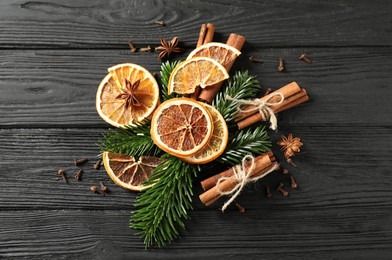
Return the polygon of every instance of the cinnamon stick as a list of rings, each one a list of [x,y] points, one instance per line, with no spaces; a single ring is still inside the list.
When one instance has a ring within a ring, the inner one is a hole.
[[[196,48],[207,43],[212,42],[215,30],[215,26],[213,24],[209,23],[207,24],[202,24]],[[196,100],[198,97],[201,91],[201,89],[198,85],[193,93],[189,95],[189,98]]]
[[[272,162],[271,165],[270,165],[262,170],[251,176],[254,177],[258,177],[262,178],[266,176],[270,170],[278,164],[277,162]],[[220,187],[220,191],[231,191],[237,184],[237,182],[233,181],[231,183],[229,182],[225,181],[221,183],[224,184]],[[203,202],[206,206],[208,206],[212,204],[223,196],[218,193],[218,195],[213,197],[205,203]],[[209,191],[212,190],[211,188]]]
[[[200,195],[199,197],[203,204],[207,205],[206,206],[210,205],[217,200],[222,196],[219,191],[223,192],[230,191],[236,186],[238,182],[235,180],[229,179],[223,180],[220,184],[213,187]],[[261,170],[261,169],[265,169],[266,167],[271,166],[272,163],[269,156],[266,156],[262,155],[255,158],[255,163],[253,171],[250,174],[250,178],[256,177],[266,172],[265,170]]]
[[[200,100],[207,103],[211,104],[212,101],[220,89],[223,84],[223,82],[219,82],[219,83],[209,86],[202,90],[198,98]],[[242,36],[237,34],[232,33],[229,37],[226,43],[226,44],[231,46],[239,50],[242,48],[245,42],[245,37]],[[226,70],[229,71],[234,63],[235,59],[232,60],[232,61],[225,66]]]
[[[271,103],[280,101],[281,97],[277,96],[271,98],[271,96],[278,92],[282,94],[283,95],[285,100],[289,97],[301,91],[301,89],[297,83],[295,82],[291,82],[285,86],[258,99],[260,101],[264,101],[268,100],[268,102],[272,102]],[[236,122],[240,121],[245,118],[250,116],[253,114],[258,113],[258,111],[253,111],[249,112],[242,112],[238,113],[238,118],[237,116]],[[247,106],[242,109],[246,110],[252,107],[253,106]]]
[[[309,99],[308,95],[307,94],[305,89],[301,89],[303,90],[297,95],[296,94],[296,99],[291,102],[289,102],[283,106],[279,107],[280,108],[275,111],[277,113],[291,108],[303,103],[307,102]]]
[[[211,42],[213,38],[215,30],[215,26],[213,24],[209,23],[207,24],[202,24],[198,40],[196,48],[199,47],[204,44]]]
[[[218,180],[222,177],[230,177],[234,175],[234,171],[233,168],[230,168],[230,169],[210,177],[206,179],[201,182],[201,185],[204,191],[206,191],[215,186]],[[272,152],[269,151],[255,158],[255,160],[263,157],[266,156],[270,157],[270,159],[271,161],[275,161],[275,157],[274,157]],[[247,166],[251,165],[250,164],[250,162],[248,162]]]
[[[275,114],[276,113],[289,109],[305,102],[309,100],[309,98],[307,95],[305,90],[300,90],[302,91],[298,93],[289,98],[280,105],[275,107],[271,107]],[[267,119],[260,113],[256,113],[236,123],[239,130],[243,129],[257,122]]]

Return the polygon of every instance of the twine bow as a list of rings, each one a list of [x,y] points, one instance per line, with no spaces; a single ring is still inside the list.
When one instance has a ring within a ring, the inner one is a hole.
[[[246,155],[242,160],[242,164],[237,165],[233,167],[234,173],[233,177],[226,177],[224,176],[218,179],[216,186],[217,190],[220,195],[231,195],[231,198],[227,201],[226,201],[222,207],[222,212],[224,212],[227,207],[232,203],[241,192],[246,185],[251,182],[255,182],[265,176],[269,173],[279,168],[279,164],[276,164],[270,169],[264,173],[254,177],[250,177],[255,166],[255,158],[251,155]],[[228,191],[220,191],[219,184],[226,180],[234,180],[238,182],[232,190]],[[246,164],[249,159],[250,161],[250,166],[246,168]]]
[[[227,96],[227,99],[240,103],[251,106],[250,108],[246,109],[238,108],[239,111],[244,113],[258,111],[263,117],[265,119],[269,118],[269,120],[271,124],[270,128],[273,130],[277,130],[277,119],[275,114],[271,107],[279,105],[283,103],[284,99],[284,95],[278,92],[272,94],[264,101],[257,99],[252,100],[236,99],[229,96]],[[279,98],[281,99],[277,102],[270,102],[268,101],[277,96],[281,97]]]

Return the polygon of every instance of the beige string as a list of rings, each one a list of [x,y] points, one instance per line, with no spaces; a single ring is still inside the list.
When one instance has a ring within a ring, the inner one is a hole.
[[[229,96],[225,97],[229,100],[251,106],[250,108],[246,109],[244,109],[238,108],[239,111],[244,113],[258,111],[263,117],[265,119],[269,118],[271,124],[270,128],[273,130],[277,130],[277,119],[275,114],[271,107],[272,106],[276,106],[282,104],[284,100],[284,95],[278,92],[274,93],[273,93],[264,101],[257,99],[252,100],[236,99]],[[277,102],[267,102],[271,99],[277,96],[281,97],[279,98],[281,99]]]
[[[255,158],[251,155],[246,155],[242,160],[242,164],[240,165],[233,166],[234,174],[232,177],[226,177],[224,176],[218,179],[216,186],[217,190],[220,195],[231,195],[231,198],[227,201],[226,201],[222,207],[222,212],[224,212],[227,207],[232,203],[241,192],[245,185],[251,182],[255,182],[260,179],[267,175],[267,174],[276,170],[279,168],[279,164],[276,163],[273,167],[264,173],[258,176],[250,177],[251,174],[254,169],[255,163]],[[228,191],[220,191],[219,184],[226,180],[234,180],[238,182],[232,190]],[[246,164],[249,159],[250,161],[250,165],[247,169]]]

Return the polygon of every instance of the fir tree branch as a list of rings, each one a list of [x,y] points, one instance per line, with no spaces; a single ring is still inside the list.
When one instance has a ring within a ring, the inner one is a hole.
[[[227,123],[229,124],[233,122],[238,112],[237,106],[239,105],[234,102],[227,99],[226,97],[229,96],[236,99],[246,99],[255,98],[257,93],[260,91],[259,81],[257,80],[255,76],[250,75],[248,71],[237,71],[234,76],[229,79],[222,89],[216,96],[212,103],[212,104],[224,117]]]
[[[162,102],[175,97],[178,97],[179,95],[175,93],[172,93],[170,96],[168,93],[168,85],[169,79],[171,74],[174,69],[181,61],[177,61],[169,62],[171,61],[167,61],[163,63],[162,62],[160,74],[162,83],[161,94]]]
[[[200,170],[199,165],[192,165],[185,162],[176,157],[166,154],[161,157],[167,159],[155,169],[154,173],[145,184],[154,184],[153,186],[140,194],[137,199],[135,206],[138,207],[131,217],[130,223],[130,227],[141,231],[138,234],[144,241],[146,248],[156,244],[159,246],[163,246],[169,243],[179,235],[179,229],[185,229],[184,220],[189,218],[187,210],[192,209],[192,180]]]
[[[256,156],[270,150],[271,145],[268,134],[264,126],[258,126],[256,127],[251,127],[240,131],[236,131],[229,136],[229,141],[225,153],[220,156],[217,160],[218,162],[231,165],[235,165],[240,163],[244,156],[248,154],[252,154]]]
[[[143,155],[157,156],[163,153],[154,143],[151,138],[150,133],[150,123],[148,122],[144,124],[140,124],[135,127],[128,126],[124,128],[115,129],[109,129],[106,133],[102,133],[103,138],[99,145],[101,152],[107,151],[115,153],[126,154],[136,157]]]

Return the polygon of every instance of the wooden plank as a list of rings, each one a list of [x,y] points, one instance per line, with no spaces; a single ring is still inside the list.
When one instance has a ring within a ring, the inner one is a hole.
[[[379,125],[391,125],[392,108],[389,104],[392,90],[389,86],[391,80],[392,52],[390,48],[290,48],[288,49],[254,49],[243,53],[232,71],[240,69],[249,69],[251,73],[259,75],[262,91],[269,87],[276,89],[294,80],[308,90],[311,101],[302,107],[281,113],[279,125],[364,125],[368,126]],[[3,50],[0,54],[1,68],[0,77],[0,127],[104,127],[108,126],[99,117],[95,109],[95,93],[100,81],[107,73],[106,68],[119,63],[130,62],[139,64],[154,72],[159,72],[160,62],[156,59],[157,53],[139,53],[132,55],[126,50],[51,50],[17,51]],[[277,73],[278,57],[285,57],[287,73]],[[303,51],[313,59],[313,64],[306,64],[297,59]],[[264,60],[263,64],[252,63],[247,60],[250,55],[256,56]],[[186,58],[186,53],[176,58]]]
[[[294,125],[273,134],[271,138],[276,156],[281,159],[283,167],[288,167],[297,180],[301,188],[300,191],[290,190],[290,199],[285,198],[275,191],[273,200],[267,201],[263,188],[268,184],[274,190],[282,180],[289,187],[288,177],[276,172],[255,186],[251,185],[239,200],[247,208],[258,209],[266,203],[270,206],[284,205],[287,211],[290,207],[305,208],[347,208],[361,206],[392,207],[392,192],[391,188],[392,176],[390,171],[392,147],[388,145],[392,140],[392,131],[390,127],[373,127],[367,128],[345,127],[299,127]],[[0,134],[0,152],[2,156],[0,162],[1,173],[0,178],[0,208],[4,210],[53,209],[80,209],[99,210],[132,209],[136,194],[123,190],[112,183],[103,169],[98,171],[91,168],[99,151],[96,144],[103,129],[1,129]],[[306,153],[293,159],[299,165],[298,169],[292,168],[284,162],[282,154],[276,144],[281,135],[289,132],[300,137],[306,145],[303,149]],[[78,168],[73,165],[73,158],[87,157],[91,161],[82,167],[85,171],[82,181],[78,182],[72,179]],[[112,192],[106,196],[94,194],[88,189],[92,185],[98,185],[100,180],[104,181]],[[61,168],[65,169],[71,184],[64,184],[56,172]],[[196,197],[194,205],[198,209],[206,209]],[[215,172],[205,172],[199,176],[199,180],[205,178]],[[197,180],[195,186],[195,194],[202,193]],[[210,208],[215,210],[222,204],[223,200]]]
[[[295,46],[361,46],[365,45],[390,46],[392,40],[391,27],[391,2],[386,0],[374,2],[364,1],[334,1],[315,3],[304,0],[298,1],[294,5],[288,0],[268,2],[226,0],[222,1],[204,1],[198,0],[185,2],[180,0],[172,1],[144,1],[96,0],[85,3],[75,0],[64,2],[59,0],[53,1],[37,1],[14,0],[0,2],[0,48],[125,48],[130,36],[137,44],[158,44],[160,36],[169,37],[178,36],[189,46],[195,46],[199,28],[202,22],[211,22],[215,24],[219,33],[218,40],[224,39],[232,32],[244,34],[248,40],[249,46],[278,46],[282,47]],[[159,26],[153,22],[162,19],[168,23],[166,27]]]
[[[358,206],[344,211],[340,208],[332,208],[326,209],[322,207],[305,209],[293,207],[289,210],[281,209],[284,207],[258,209],[241,215],[237,212],[228,212],[224,215],[218,212],[204,211],[193,212],[186,232],[171,245],[163,250],[158,248],[145,250],[141,240],[135,236],[133,231],[128,228],[129,214],[128,210],[116,211],[80,211],[58,210],[0,212],[2,223],[0,227],[0,257],[10,258],[47,259],[89,258],[94,259],[127,259],[131,258],[154,259],[207,259],[213,257],[240,259],[260,256],[264,259],[274,259],[278,256],[291,259],[301,259],[308,258],[317,259],[325,257],[339,259],[348,258],[372,258],[383,259],[391,253],[392,229],[390,207]]]

